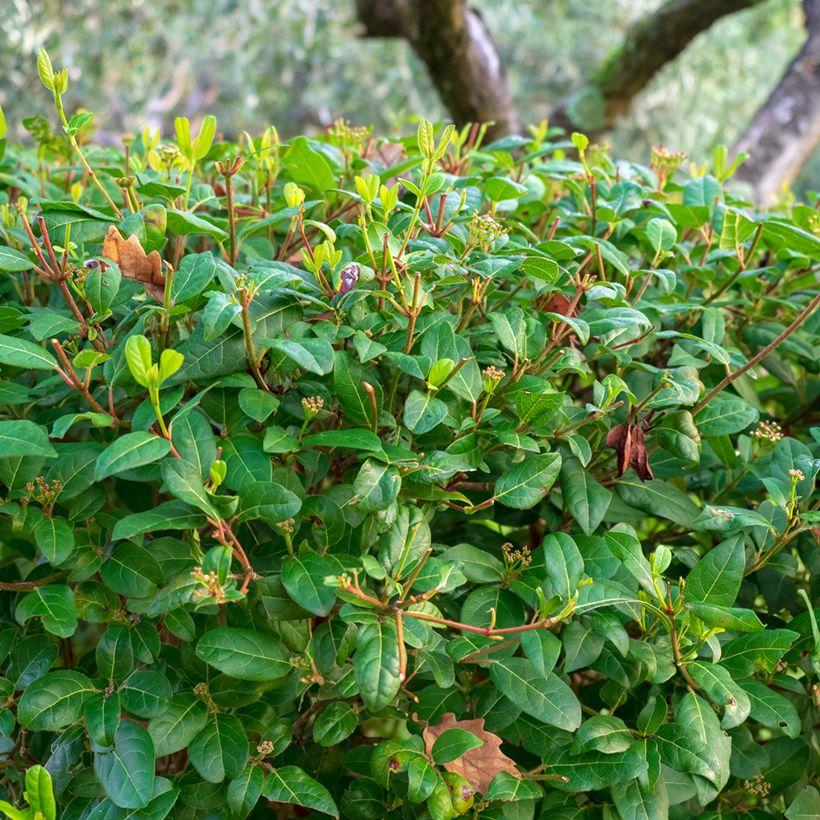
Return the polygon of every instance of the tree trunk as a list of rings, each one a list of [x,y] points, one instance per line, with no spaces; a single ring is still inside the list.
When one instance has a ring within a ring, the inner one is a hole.
[[[479,13],[470,7],[465,0],[356,0],[358,18],[365,28],[366,37],[405,37],[425,65],[442,101],[458,126],[473,122],[494,124],[488,129],[488,138],[493,139],[518,131],[519,127],[511,96],[494,42]]]
[[[723,17],[758,4],[763,0],[668,0],[665,4],[633,25],[627,33],[623,44],[607,58],[586,87],[574,94],[551,114],[550,123],[561,126],[568,130],[582,130],[594,137],[611,128],[619,116],[627,110],[635,97],[661,68],[681,54],[694,38]]]
[[[769,204],[779,196],[785,186],[792,182],[802,166],[820,142],[820,0],[803,0],[807,37],[806,41],[783,75],[778,84],[758,111],[735,145],[735,152],[747,151],[751,156],[740,168],[736,176],[752,184],[758,201],[763,204]]]

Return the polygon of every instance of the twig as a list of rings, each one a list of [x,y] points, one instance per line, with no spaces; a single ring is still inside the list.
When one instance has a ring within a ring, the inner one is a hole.
[[[692,411],[693,417],[701,410],[717,395],[741,376],[761,361],[802,325],[811,314],[820,304],[820,294],[817,294],[786,329],[781,333],[770,343],[763,348],[744,365],[728,375],[699,402]]]

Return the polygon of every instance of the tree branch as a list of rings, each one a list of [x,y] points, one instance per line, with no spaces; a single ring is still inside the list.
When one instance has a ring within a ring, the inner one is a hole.
[[[668,0],[659,9],[640,20],[629,29],[622,45],[605,60],[588,85],[572,95],[551,114],[550,123],[561,126],[568,130],[582,130],[594,136],[611,128],[619,116],[627,110],[635,97],[661,68],[681,54],[697,35],[705,31],[721,18],[759,3],[763,0]]]
[[[426,67],[442,101],[457,125],[494,122],[488,132],[488,138],[493,139],[520,130],[499,56],[491,35],[478,12],[470,7],[465,0],[356,0],[357,15],[368,37],[401,37],[407,40]]]
[[[820,141],[820,0],[803,0],[807,39],[767,99],[759,109],[735,145],[735,152],[747,151],[751,157],[738,169],[737,178],[745,180],[753,185],[757,199],[763,204],[768,204],[780,194],[784,186],[791,183],[803,165]]]

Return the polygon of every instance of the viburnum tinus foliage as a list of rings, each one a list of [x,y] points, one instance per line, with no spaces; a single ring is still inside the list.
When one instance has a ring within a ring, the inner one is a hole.
[[[180,118],[173,142],[147,130],[117,151],[89,143],[90,114],[64,114],[65,77],[42,56],[39,73],[55,100],[60,124],[28,121],[35,147],[7,146],[0,167],[0,530],[2,811],[13,818],[240,818],[248,816],[373,818],[679,818],[816,816],[820,655],[818,592],[818,393],[820,219],[812,206],[759,213],[723,187],[733,170],[719,148],[711,166],[684,172],[683,157],[657,148],[648,165],[614,161],[604,150],[546,128],[484,145],[481,128],[437,128],[422,119],[414,136],[392,142],[339,122],[323,136],[280,141],[275,131],[220,142],[212,117],[197,130]]]

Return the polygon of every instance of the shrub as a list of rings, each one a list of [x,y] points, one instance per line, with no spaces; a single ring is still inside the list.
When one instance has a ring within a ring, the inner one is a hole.
[[[274,131],[233,144],[214,140],[216,122],[207,118],[197,135],[180,119],[173,145],[146,131],[122,153],[88,145],[89,116],[63,114],[64,77],[42,58],[41,76],[54,93],[66,137],[43,131],[37,148],[9,147],[2,162],[0,454],[3,625],[0,634],[4,810],[12,817],[56,816],[52,790],[65,818],[242,817],[275,809],[279,816],[549,818],[591,817],[806,816],[816,807],[811,732],[817,720],[820,647],[816,618],[818,511],[812,497],[820,436],[816,426],[818,212],[797,205],[788,216],[756,213],[722,188],[732,170],[718,149],[711,171],[675,172],[682,158],[659,149],[648,166],[616,162],[577,134],[570,143],[545,128],[483,147],[478,128],[459,133],[420,122],[417,138],[389,144],[341,123],[323,137],[280,142]]]

